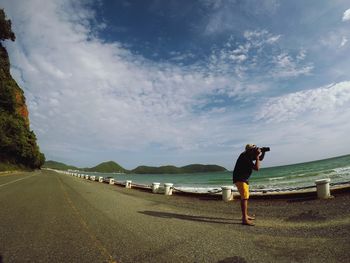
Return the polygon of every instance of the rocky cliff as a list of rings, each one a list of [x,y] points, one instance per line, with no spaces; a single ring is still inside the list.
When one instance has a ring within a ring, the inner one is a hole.
[[[36,137],[33,131],[30,130],[28,112],[23,91],[12,77],[10,71],[10,62],[7,49],[0,43],[0,170],[4,170],[8,167],[15,167],[40,168],[45,161],[45,157],[40,151],[36,141]],[[6,20],[4,11],[0,8],[0,42],[8,39],[15,41],[15,36],[11,29],[11,20]]]

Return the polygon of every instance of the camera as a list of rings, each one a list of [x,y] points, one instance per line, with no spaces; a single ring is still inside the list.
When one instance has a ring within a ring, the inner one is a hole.
[[[261,152],[261,153],[259,157],[259,159],[261,162],[264,158],[266,152],[270,151],[270,148],[268,147],[255,147],[251,149],[248,152],[249,155],[252,160],[256,160],[256,159],[258,152],[259,148]]]
[[[270,151],[270,147],[260,147],[261,152],[264,153]]]
[[[259,160],[262,161],[264,159],[265,153],[266,152],[270,151],[270,148],[268,147],[258,147],[255,149],[260,149],[261,151],[261,155],[259,156]]]

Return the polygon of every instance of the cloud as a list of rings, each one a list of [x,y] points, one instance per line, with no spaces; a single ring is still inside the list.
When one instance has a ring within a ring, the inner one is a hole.
[[[348,132],[350,129],[350,99],[350,81],[345,81],[314,89],[300,91],[277,97],[267,99],[256,112],[255,120],[259,125],[259,135],[256,141],[262,142],[266,145],[271,145],[274,155],[278,155],[282,159],[293,159],[293,162],[303,162],[306,160],[313,160],[348,154],[349,150],[344,146],[348,144]]]
[[[347,37],[343,36],[340,46],[341,47],[345,46],[348,41]]]
[[[295,59],[290,55],[286,53],[282,53],[273,57],[272,61],[275,65],[275,67],[271,69],[272,76],[276,78],[283,78],[296,77],[300,75],[308,75],[312,71],[313,67],[312,65],[303,65],[301,66],[297,63],[305,58],[305,56],[302,52],[297,55],[297,59]]]
[[[350,9],[347,9],[344,13],[342,19],[342,21],[349,21],[350,19]]]
[[[311,90],[306,90],[284,95],[280,97],[268,99],[268,100],[262,107],[256,120],[262,120],[266,122],[281,122],[292,121],[300,118],[301,117],[309,116],[318,118],[322,118],[322,115],[333,114],[335,118],[338,113],[338,109],[350,109],[350,90],[350,82],[347,81]]]
[[[208,11],[207,19],[205,20],[204,29],[204,35],[216,35],[221,34],[225,32],[233,32],[242,33],[242,25],[245,25],[247,29],[252,23],[252,18],[259,16],[266,17],[275,14],[280,6],[279,1],[275,0],[260,1],[258,0],[248,0],[240,2],[233,0],[220,1],[214,0],[202,0],[201,3]]]
[[[137,151],[151,147],[156,144],[166,148],[182,149],[186,150],[198,147],[211,136],[205,130],[217,121],[210,116],[225,111],[221,109],[208,109],[208,113],[203,112],[203,118],[194,113],[194,108],[203,105],[202,97],[215,93],[220,86],[222,91],[237,94],[241,91],[232,85],[232,78],[212,74],[205,69],[196,66],[190,67],[180,67],[166,62],[156,63],[134,54],[117,42],[107,43],[97,38],[96,25],[91,25],[90,19],[94,19],[94,13],[67,0],[59,4],[53,1],[43,5],[38,1],[17,2],[7,1],[5,8],[12,20],[17,37],[17,42],[7,44],[13,67],[13,74],[25,90],[30,111],[31,126],[36,132],[44,152],[63,156],[70,149],[71,155],[80,155],[76,149],[84,148],[120,151]],[[184,59],[178,53],[176,59]]]
[[[300,141],[307,141],[302,132],[314,134],[314,138],[324,139],[331,129],[327,125],[327,120],[335,122],[337,113],[347,112],[347,94],[348,90],[346,82],[339,83],[331,87],[290,94],[269,100],[271,90],[277,89],[276,83],[290,82],[294,85],[297,78],[313,73],[314,65],[309,60],[308,48],[286,49],[281,46],[286,36],[261,29],[243,31],[226,39],[221,46],[214,46],[207,58],[192,63],[180,63],[196,60],[192,52],[172,52],[169,61],[155,62],[134,53],[118,41],[111,43],[99,38],[99,31],[105,27],[105,22],[99,24],[92,7],[93,1],[80,2],[67,0],[59,1],[21,1],[6,0],[3,5],[12,22],[17,37],[15,42],[6,42],[11,61],[11,72],[25,92],[30,113],[31,127],[36,132],[41,147],[48,157],[82,166],[95,164],[112,158],[131,169],[142,163],[157,165],[169,163],[183,165],[192,162],[215,162],[231,168],[232,151],[238,152],[242,150],[239,146],[251,141],[273,146],[276,153],[279,142],[288,142],[280,149],[279,153]],[[318,116],[315,102],[324,117],[319,123],[311,119],[302,119],[307,115]],[[337,102],[333,106],[328,103],[331,94]],[[315,128],[321,127],[322,134],[315,133]],[[297,125],[287,120],[301,120]],[[283,159],[292,162],[289,154]],[[340,118],[344,121],[349,113]],[[339,120],[339,127],[345,128]],[[218,5],[225,2],[215,1]],[[340,85],[346,86],[342,91]]]
[[[310,74],[314,68],[312,63],[306,63],[305,61],[307,54],[306,50],[300,49],[298,53],[294,55],[290,54],[288,50],[282,50],[279,46],[279,42],[282,37],[281,35],[275,35],[265,30],[257,30],[253,31],[245,31],[243,34],[243,40],[239,41],[232,37],[226,42],[222,48],[218,48],[213,50],[208,64],[212,72],[218,72],[221,74],[234,74],[238,80],[250,79],[253,74],[256,79],[261,78],[266,78],[267,75],[277,79],[288,79]]]

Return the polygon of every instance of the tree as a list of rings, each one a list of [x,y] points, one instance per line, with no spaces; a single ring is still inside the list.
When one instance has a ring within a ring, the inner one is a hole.
[[[11,27],[11,21],[10,19],[6,20],[6,16],[4,10],[2,9],[0,9],[0,40],[4,40],[9,39],[13,41],[15,41],[15,35],[12,30]]]
[[[34,169],[39,168],[45,163],[45,156],[40,151],[34,132],[30,130],[29,121],[27,114],[27,108],[25,104],[25,98],[22,90],[17,84],[10,74],[10,63],[7,51],[2,45],[1,41],[8,39],[15,41],[15,36],[11,28],[11,21],[6,19],[5,13],[3,9],[0,9],[0,164],[11,164]]]

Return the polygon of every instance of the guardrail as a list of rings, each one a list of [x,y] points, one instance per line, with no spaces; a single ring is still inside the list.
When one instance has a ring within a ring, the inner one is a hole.
[[[174,187],[173,183],[165,183],[162,185],[158,182],[153,182],[151,186],[132,183],[131,179],[123,182],[116,181],[115,178],[90,175],[50,169],[46,170],[52,170],[56,172],[80,178],[89,179],[94,182],[107,183],[111,185],[116,185],[123,186],[128,189],[135,188],[150,191],[155,194],[162,194],[170,196],[174,193],[176,194],[195,195],[217,196],[221,195],[224,202],[230,201],[239,196],[238,191],[232,186],[222,186],[221,189],[211,189],[205,192],[201,192],[185,191],[179,188]],[[350,181],[331,183],[329,178],[316,180],[314,185],[298,187],[279,188],[263,189],[251,189],[250,192],[259,196],[265,196],[273,194],[289,195],[294,193],[299,194],[310,193],[310,189],[312,193],[317,193],[317,197],[320,199],[325,199],[332,198],[330,193],[331,187],[348,187],[350,190]]]

